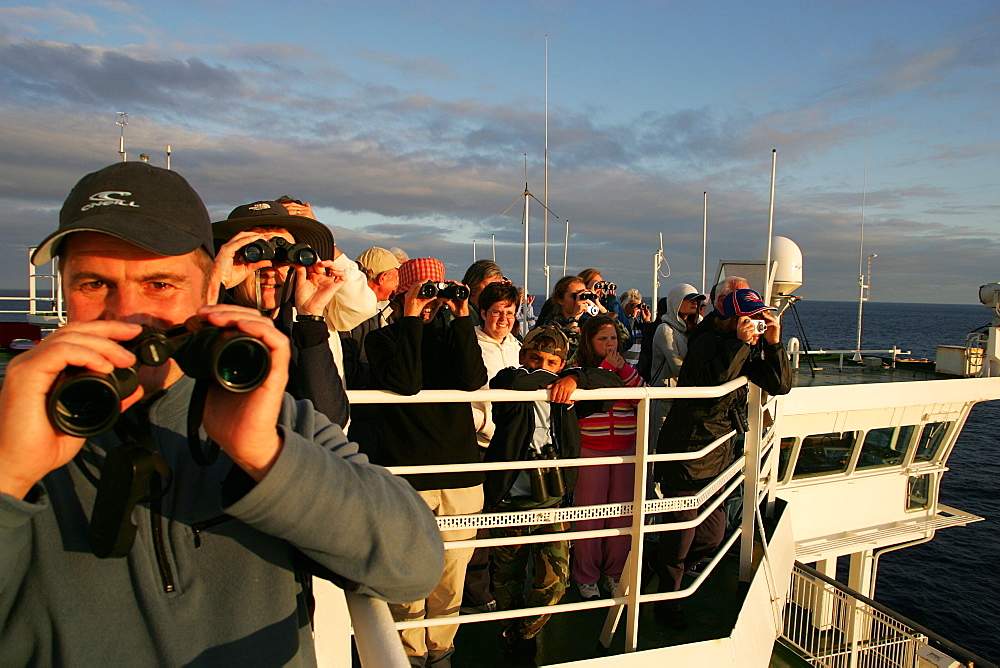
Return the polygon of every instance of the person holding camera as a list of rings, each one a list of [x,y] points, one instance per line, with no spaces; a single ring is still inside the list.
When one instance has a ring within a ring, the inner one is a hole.
[[[719,315],[708,326],[695,328],[688,341],[688,351],[680,370],[678,386],[714,386],[744,376],[771,395],[787,394],[791,388],[791,369],[780,335],[780,323],[758,293],[751,289],[735,289],[721,299]],[[675,399],[658,436],[656,453],[696,452],[734,429],[739,433],[745,431],[748,389],[744,386],[716,399]],[[696,528],[661,532],[654,567],[659,577],[659,592],[679,591],[686,568],[697,564],[721,544],[725,527],[725,515],[721,505]],[[733,438],[699,459],[656,463],[654,470],[655,479],[663,497],[694,495],[729,466],[733,458]],[[683,627],[685,623],[678,601],[658,601],[656,609],[672,626]],[[672,521],[690,521],[698,516],[698,508],[668,514]]]
[[[596,294],[588,290],[582,278],[578,276],[564,276],[554,285],[550,300],[552,307],[545,318],[540,320],[541,326],[556,327],[565,335],[569,343],[569,360],[573,359],[577,349],[581,324],[584,319],[596,315],[600,312]]]
[[[213,233],[219,248],[216,258],[217,274],[226,292],[225,300],[257,310],[274,320],[279,330],[291,339],[292,351],[288,391],[297,399],[308,399],[333,422],[344,428],[349,420],[349,403],[342,378],[330,349],[330,334],[323,312],[346,283],[344,271],[336,268],[333,258],[335,245],[329,228],[314,219],[300,215],[291,215],[282,203],[261,201],[236,207],[226,220],[213,223]]]
[[[617,296],[617,284],[605,280],[600,270],[593,268],[588,268],[580,272],[580,276],[588,289],[597,295],[597,304],[600,314],[612,314],[626,327],[626,331],[630,331],[630,323],[623,309],[622,303]]]
[[[569,347],[566,337],[555,327],[539,327],[528,332],[519,354],[520,366],[502,369],[490,382],[490,388],[528,391],[550,388],[550,401],[518,402],[497,402],[493,403],[496,428],[486,453],[485,462],[543,460],[579,457],[581,445],[580,418],[602,410],[607,402],[595,401],[576,402],[571,399],[574,390],[624,386],[613,372],[603,369],[574,367],[564,370]],[[569,546],[566,540],[493,547],[494,589],[500,609],[507,610],[522,607],[541,607],[560,603],[569,582]],[[547,468],[541,465],[539,469],[487,471],[485,485],[486,511],[500,512],[559,507],[566,496],[572,494],[577,478],[577,468]],[[551,615],[539,615],[518,619],[502,620],[500,643],[506,655],[535,665],[536,637]],[[493,537],[534,536],[564,531],[562,523],[492,528]],[[534,578],[526,598],[524,594],[531,557]]]
[[[432,588],[444,556],[433,517],[408,484],[371,465],[326,417],[285,394],[290,346],[271,319],[243,306],[217,304],[211,226],[202,200],[179,174],[138,162],[122,162],[85,176],[73,189],[60,212],[59,228],[34,251],[32,262],[41,266],[58,254],[69,323],[9,363],[0,395],[0,665],[64,665],[313,664],[316,660],[303,581],[311,569],[351,589],[397,602],[421,596]],[[251,391],[231,392],[214,383],[198,406],[193,400],[197,382],[183,371],[176,358],[147,357],[142,365],[126,343],[147,332],[170,329],[194,318],[209,326],[257,340],[270,358],[265,377]],[[86,439],[57,430],[51,416],[70,407],[48,401],[71,366],[105,378],[114,370],[137,366],[139,385],[119,403],[124,411],[113,430]],[[93,551],[94,519],[119,510],[100,501],[108,496],[135,505],[119,515],[124,557],[99,558]],[[205,439],[188,419],[193,409],[202,407],[204,432],[222,451],[213,462],[196,463],[193,451],[205,449]],[[143,487],[129,474],[109,475],[113,463],[131,456],[155,469]]]
[[[446,283],[444,265],[435,258],[415,258],[399,266],[399,286],[392,302],[395,320],[387,326],[373,331],[364,339],[374,388],[411,396],[425,389],[478,390],[487,382],[487,373],[469,314],[469,287],[453,281]],[[438,464],[478,464],[480,460],[471,403],[379,403],[379,462],[390,467]],[[482,472],[414,474],[405,476],[436,515],[478,514],[483,506]],[[461,605],[466,568],[474,550],[470,548],[446,550],[446,562],[436,589],[428,596],[403,605],[390,606],[396,621],[457,615]],[[399,633],[406,653],[414,665],[449,665],[458,625],[405,629]],[[477,533],[475,528],[441,532],[445,540],[471,540]],[[452,316],[445,319],[445,308]]]

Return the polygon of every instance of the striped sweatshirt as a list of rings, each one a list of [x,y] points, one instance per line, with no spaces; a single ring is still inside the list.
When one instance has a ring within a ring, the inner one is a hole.
[[[636,412],[637,400],[619,400],[614,403],[610,412],[595,413],[580,420],[583,447],[598,450],[612,450],[634,448],[637,428],[637,419]],[[635,368],[628,362],[617,372],[612,365],[603,361],[599,367],[617,374],[627,387],[645,387],[645,383]]]

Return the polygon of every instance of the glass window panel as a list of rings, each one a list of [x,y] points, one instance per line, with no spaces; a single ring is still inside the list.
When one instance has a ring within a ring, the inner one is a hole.
[[[788,463],[794,447],[795,441],[795,437],[785,437],[780,440],[779,459],[779,464],[778,481],[783,480],[787,471]]]
[[[914,456],[913,461],[932,461],[940,448],[949,427],[952,423],[948,422],[932,422],[924,425]]]
[[[867,469],[900,465],[903,460],[907,447],[915,430],[915,426],[907,425],[897,428],[889,427],[870,430],[865,437],[856,467],[858,469]]]
[[[797,478],[845,472],[850,460],[853,446],[858,432],[851,432],[819,434],[807,436],[803,439],[799,455],[795,467],[793,477]]]
[[[909,476],[908,483],[907,510],[916,510],[929,508],[930,504],[930,483],[932,474],[926,474],[918,476]]]

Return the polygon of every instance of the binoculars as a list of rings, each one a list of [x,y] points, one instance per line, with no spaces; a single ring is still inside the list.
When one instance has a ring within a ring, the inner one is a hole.
[[[601,290],[609,292],[613,292],[617,289],[617,285],[615,283],[608,281],[599,281],[594,284],[593,288],[596,290]]]
[[[451,283],[429,281],[422,285],[418,293],[418,297],[422,299],[428,299],[436,297],[458,301],[463,301],[469,298],[470,294],[469,288],[464,285]]]
[[[137,359],[131,367],[116,370],[110,374],[100,374],[81,367],[67,367],[55,382],[50,392],[47,407],[49,419],[55,428],[71,436],[90,437],[98,435],[113,427],[119,418],[121,401],[131,395],[139,386],[138,369],[142,366],[158,366],[175,359],[184,373],[196,379],[209,380],[230,392],[241,393],[249,392],[259,387],[267,377],[271,367],[270,350],[262,341],[232,328],[221,328],[204,324],[195,316],[182,325],[163,331],[147,327],[136,339],[120,344],[135,354]]]
[[[536,503],[543,503],[554,497],[561,497],[565,495],[566,491],[564,476],[561,468],[546,468],[527,469],[531,488],[532,498]],[[540,453],[530,446],[528,452],[528,460],[554,460],[559,458],[554,445],[550,443],[543,446]]]
[[[316,263],[319,259],[316,251],[304,243],[292,243],[281,237],[274,237],[268,240],[261,239],[248,244],[240,250],[242,256],[249,264],[264,260],[271,260],[275,265],[286,264],[299,265],[307,267]]]

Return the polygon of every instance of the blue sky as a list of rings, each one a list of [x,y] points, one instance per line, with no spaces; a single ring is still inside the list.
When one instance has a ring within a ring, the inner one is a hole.
[[[542,199],[545,107],[545,40],[548,35],[550,261],[553,283],[561,273],[564,219],[570,219],[569,271],[595,266],[620,285],[650,292],[652,255],[661,231],[672,275],[660,279],[663,292],[677,282],[701,283],[702,191],[709,191],[708,272],[713,274],[717,260],[749,257],[765,238],[772,148],[778,151],[774,232],[794,239],[804,252],[806,298],[856,300],[866,133],[870,118],[864,254],[877,253],[872,292],[874,300],[975,303],[978,285],[1000,278],[997,227],[1000,199],[1000,11],[998,2],[550,2],[260,2],[243,5],[221,2],[53,2],[0,6],[0,287],[22,287],[25,249],[53,229],[61,200],[80,176],[117,160],[116,110],[130,113],[125,142],[131,159],[146,151],[161,166],[170,143],[174,168],[193,182],[217,220],[239,204],[287,193],[311,202],[351,256],[372,245],[400,246],[413,256],[437,255],[458,279],[473,258],[472,240],[485,258],[496,235],[497,259],[511,277],[521,281],[523,232],[519,211],[498,215],[524,191],[526,157],[530,189]],[[530,288],[543,293],[540,207],[533,206]]]

